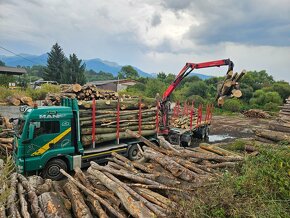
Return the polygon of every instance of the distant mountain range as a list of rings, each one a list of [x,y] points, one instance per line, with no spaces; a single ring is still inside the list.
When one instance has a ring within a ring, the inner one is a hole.
[[[0,55],[0,61],[1,59],[4,63],[5,61],[6,66],[16,67],[17,66],[26,66],[41,65],[45,66],[47,63],[47,57],[48,57],[47,53],[41,55],[19,54],[22,56],[10,56]],[[86,65],[86,69],[89,70],[93,70],[97,72],[101,71],[111,73],[115,76],[117,76],[119,71],[121,70],[122,66],[114,62],[98,59],[100,58],[94,58],[96,59],[83,60]],[[156,77],[157,75],[158,74],[145,72],[138,68],[134,66],[133,66],[135,70],[139,73],[140,76],[145,77]],[[191,76],[197,76],[202,79],[207,79],[212,77],[210,76],[195,73],[192,73]]]

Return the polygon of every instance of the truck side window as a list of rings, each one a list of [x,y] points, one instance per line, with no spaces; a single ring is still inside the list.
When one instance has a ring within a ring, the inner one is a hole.
[[[39,121],[35,122],[31,122],[35,125],[34,138],[35,138],[39,136],[44,134],[48,134],[59,133],[60,131],[60,122],[58,121]]]

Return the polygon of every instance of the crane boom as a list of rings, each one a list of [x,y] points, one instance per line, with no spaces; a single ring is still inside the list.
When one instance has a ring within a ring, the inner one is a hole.
[[[228,71],[226,72],[232,71],[234,66],[233,62],[229,59],[222,59],[220,60],[212,61],[208,62],[196,63],[186,63],[185,65],[178,74],[175,79],[169,86],[163,94],[162,99],[160,102],[160,109],[162,118],[161,121],[160,130],[164,133],[168,132],[169,127],[168,124],[168,120],[169,106],[170,108],[169,102],[169,98],[172,93],[177,87],[183,79],[191,73],[194,69],[198,69],[214,67],[218,67],[227,65],[228,67]]]

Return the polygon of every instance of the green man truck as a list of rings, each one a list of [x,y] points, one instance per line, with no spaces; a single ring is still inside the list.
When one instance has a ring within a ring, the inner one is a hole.
[[[62,178],[61,169],[68,171],[75,169],[77,167],[86,167],[90,161],[95,161],[100,163],[106,161],[106,157],[110,156],[111,152],[117,152],[132,159],[136,158],[138,150],[137,144],[139,141],[131,138],[122,140],[112,140],[108,142],[101,143],[94,146],[83,146],[81,138],[81,130],[78,103],[76,99],[62,99],[61,106],[48,106],[27,108],[22,108],[23,116],[18,119],[14,143],[14,158],[18,172],[24,174],[41,174],[43,177],[58,180]],[[156,140],[156,135],[153,134],[146,137],[151,140]]]

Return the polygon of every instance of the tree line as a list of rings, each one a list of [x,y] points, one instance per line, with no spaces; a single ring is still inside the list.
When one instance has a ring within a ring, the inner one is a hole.
[[[259,108],[268,111],[277,111],[279,105],[283,104],[284,100],[290,96],[290,86],[288,82],[284,81],[275,81],[272,76],[268,74],[265,70],[260,71],[248,71],[247,73],[240,82],[240,88],[243,94],[243,96],[239,99],[230,99],[225,101],[224,109],[230,111],[236,112],[253,108]],[[196,76],[189,76],[183,80],[177,89],[172,94],[171,101],[184,103],[185,101],[190,102],[194,101],[195,105],[201,104],[214,103],[217,93],[217,87],[224,79],[224,77],[214,77],[204,80],[203,80]],[[166,89],[174,80],[176,75],[172,74],[167,74],[163,72],[157,74],[157,78],[138,78],[139,83],[128,88],[126,92],[142,96],[151,97],[155,97],[156,93],[163,94]]]

